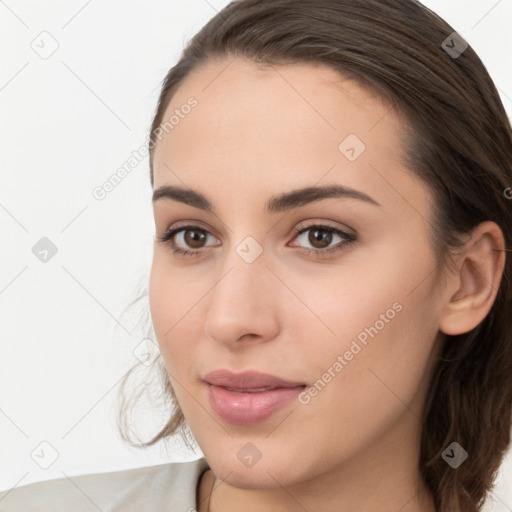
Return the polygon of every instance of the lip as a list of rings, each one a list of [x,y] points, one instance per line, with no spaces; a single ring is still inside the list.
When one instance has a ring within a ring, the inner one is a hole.
[[[229,370],[221,369],[209,373],[202,378],[208,385],[210,405],[220,418],[229,423],[240,425],[249,425],[263,421],[296,398],[299,393],[306,387],[305,383],[286,380],[276,376],[255,371],[247,371],[240,373],[234,373]]]
[[[298,382],[288,381],[273,375],[252,370],[236,373],[226,369],[220,369],[206,374],[202,379],[211,384],[217,386],[236,389],[241,391],[250,389],[265,388],[289,388],[307,385],[303,382]]]

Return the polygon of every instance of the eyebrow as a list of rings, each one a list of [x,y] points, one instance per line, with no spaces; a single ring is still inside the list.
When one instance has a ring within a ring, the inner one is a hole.
[[[327,198],[350,198],[355,199],[378,206],[382,206],[378,202],[366,194],[360,191],[351,188],[338,185],[316,187],[312,186],[298,189],[271,197],[266,204],[266,210],[270,213],[276,213],[285,211]],[[209,212],[214,212],[212,204],[204,195],[191,189],[186,189],[174,186],[163,186],[153,191],[152,204],[162,199],[177,201]]]

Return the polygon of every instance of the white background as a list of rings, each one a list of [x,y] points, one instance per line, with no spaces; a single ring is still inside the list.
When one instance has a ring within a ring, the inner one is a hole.
[[[163,77],[176,61],[186,41],[227,2],[219,0],[107,0],[53,0],[44,2],[9,0],[0,3],[0,32],[2,55],[0,74],[1,136],[0,177],[0,332],[0,489],[68,475],[118,470],[179,460],[193,460],[203,454],[188,452],[180,445],[168,453],[161,446],[143,451],[124,446],[116,434],[114,400],[119,379],[136,360],[132,352],[144,336],[137,332],[135,315],[120,315],[146,280],[151,262],[154,228],[150,201],[151,195],[147,157],[102,202],[92,197],[93,188],[103,183],[145,142]],[[429,0],[424,3],[447,20],[478,52],[498,87],[506,109],[512,117],[512,0]],[[510,454],[499,474],[492,511],[512,511],[512,458]],[[44,440],[57,450],[59,457],[48,469],[41,469],[29,455]],[[45,30],[59,43],[57,51],[43,60],[30,45]],[[47,264],[38,261],[31,249],[42,237],[47,237],[57,246],[58,252]],[[143,419],[151,427],[157,419]]]

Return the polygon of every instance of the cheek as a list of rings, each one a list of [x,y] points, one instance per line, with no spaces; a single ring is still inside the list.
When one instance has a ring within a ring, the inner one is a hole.
[[[430,376],[431,351],[435,334],[424,315],[418,315],[418,304],[409,298],[400,302],[402,310],[392,310],[397,314],[383,327],[372,318],[359,333],[366,336],[347,337],[340,342],[338,349],[331,352],[328,357],[315,360],[318,378],[313,387],[317,393],[304,408],[311,408],[304,414],[313,425],[321,425],[323,436],[322,444],[326,442],[333,447],[333,456],[348,455],[351,449],[370,445],[380,439],[402,418],[415,426],[421,417],[424,395],[428,387]],[[376,312],[383,311],[377,307]]]
[[[418,397],[428,384],[432,349],[438,332],[437,313],[433,280],[428,278],[435,266],[435,261],[428,247],[419,245],[396,246],[391,250],[392,244],[387,243],[387,247],[376,251],[363,262],[365,254],[361,254],[357,265],[350,269],[350,262],[337,277],[331,277],[329,301],[319,295],[310,295],[312,307],[321,312],[320,317],[337,333],[319,344],[310,343],[302,336],[302,346],[314,384],[303,397],[304,409],[303,414],[312,422],[321,422],[324,433],[334,445],[341,443],[345,446],[368,441],[370,437],[376,437],[409,408],[417,415],[421,417],[421,401]],[[342,440],[339,435],[341,425],[345,434]]]
[[[160,255],[155,252],[151,269],[148,291],[151,316],[157,340],[167,369],[171,375],[177,375],[186,372],[193,363],[197,340],[201,340],[202,324],[198,319],[194,317],[199,308],[200,303],[208,289],[204,284],[198,284],[201,280],[195,279],[192,272],[180,271],[167,264],[165,255]]]
[[[425,315],[425,311],[433,311],[432,279],[428,277],[437,264],[425,240],[406,239],[398,234],[394,237],[385,237],[378,243],[358,248],[345,256],[336,266],[320,266],[316,269],[304,269],[301,273],[291,269],[282,273],[283,279],[303,302],[297,300],[289,294],[283,314],[284,318],[293,319],[296,331],[296,339],[302,343],[301,349],[322,359],[324,354],[331,356],[333,352],[328,348],[332,346],[336,354],[349,349],[352,341],[358,339],[363,345],[373,339],[384,339],[386,332],[392,346],[399,344],[402,339],[424,334],[424,325],[431,325],[432,318]]]

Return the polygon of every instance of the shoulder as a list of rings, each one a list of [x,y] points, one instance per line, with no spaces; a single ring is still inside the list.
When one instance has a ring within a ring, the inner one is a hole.
[[[0,492],[0,512],[67,512],[130,511],[151,510],[155,512],[167,510],[180,510],[184,512],[196,506],[196,486],[201,475],[209,466],[204,458],[188,462],[176,462],[132,469],[102,473],[78,475],[29,484]]]

